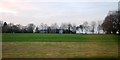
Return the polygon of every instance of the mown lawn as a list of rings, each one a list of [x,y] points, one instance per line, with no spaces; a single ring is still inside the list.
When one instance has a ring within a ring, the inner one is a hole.
[[[115,35],[89,35],[73,34],[3,34],[2,37],[2,49],[3,47],[2,52],[3,53],[2,56],[4,58],[118,58],[118,44],[119,36]]]
[[[2,41],[5,42],[93,42],[97,41],[104,42],[109,42],[118,41],[118,38],[120,38],[116,35],[87,35],[73,34],[3,34],[2,37]]]

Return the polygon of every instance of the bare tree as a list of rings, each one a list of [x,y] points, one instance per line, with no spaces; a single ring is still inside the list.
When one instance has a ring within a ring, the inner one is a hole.
[[[76,25],[74,24],[72,24],[72,32],[75,33],[76,33]]]
[[[47,33],[51,33],[51,27],[48,27],[47,29]]]
[[[57,23],[54,23],[51,25],[52,33],[57,33],[58,31],[59,26],[58,25]]]
[[[44,23],[45,33],[47,33],[47,30],[48,26],[49,25],[45,24]]]
[[[0,21],[0,33],[2,33],[2,31],[3,21]]]
[[[91,31],[94,35],[95,29],[96,23],[97,22],[93,21],[91,23],[92,30]]]
[[[7,33],[8,29],[8,25],[5,21],[2,28],[2,32],[5,33]]]
[[[30,25],[29,23],[27,29],[28,33],[33,33],[33,31],[35,27],[35,25],[31,23]]]
[[[88,28],[88,22],[87,21],[83,23],[83,27],[85,31],[85,34],[87,34]]]
[[[72,28],[72,24],[69,23],[68,26],[68,32],[69,34]]]
[[[41,26],[40,24],[38,31],[39,29],[41,33],[47,33],[48,25],[43,23],[41,23]]]
[[[27,26],[21,26],[21,32],[23,33],[27,33]]]
[[[43,31],[44,28],[44,24],[42,22],[40,26]]]
[[[98,34],[100,34],[100,30],[102,30],[102,22],[100,21],[98,21],[98,25],[97,28]]]
[[[52,29],[58,29],[59,27],[57,23],[53,23],[51,26]]]
[[[62,29],[66,30],[68,27],[69,26],[65,23],[62,23],[60,27]]]
[[[83,34],[83,25],[80,25],[79,27],[81,30]]]
[[[47,29],[48,25],[46,24],[44,24],[45,29]]]
[[[38,26],[37,28],[36,26],[35,33],[39,33],[39,31]]]

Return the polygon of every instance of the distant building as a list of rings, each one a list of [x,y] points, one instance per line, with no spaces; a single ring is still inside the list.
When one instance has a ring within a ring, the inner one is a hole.
[[[59,34],[63,34],[63,29],[59,29]]]

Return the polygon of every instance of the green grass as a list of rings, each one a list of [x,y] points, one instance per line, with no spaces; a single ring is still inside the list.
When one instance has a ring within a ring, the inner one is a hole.
[[[119,39],[120,39],[118,35],[92,35],[76,34],[22,34],[24,33],[16,34],[17,33],[12,34],[6,33],[8,34],[2,34],[2,57],[5,58],[118,58],[118,43]]]
[[[103,42],[110,41],[108,42],[118,41],[118,36],[116,35],[87,35],[73,34],[2,34],[2,41],[5,42],[90,42],[99,41]]]
[[[118,45],[114,42],[105,43],[91,42],[3,42],[3,52],[2,50],[3,54],[2,57],[5,58],[117,58],[118,56]]]

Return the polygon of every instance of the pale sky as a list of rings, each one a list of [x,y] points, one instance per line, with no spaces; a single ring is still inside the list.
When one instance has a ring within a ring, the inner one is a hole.
[[[77,25],[81,24],[85,21],[92,22],[90,21],[95,21],[104,20],[105,16],[107,15],[109,11],[113,11],[118,9],[118,1],[120,0],[0,0],[0,20],[5,21],[9,23],[11,22],[12,23],[17,24],[26,25],[30,23],[34,23],[36,25],[40,25],[41,23],[45,23],[49,25],[51,25],[53,23],[58,23],[60,25],[62,23],[73,23]]]

